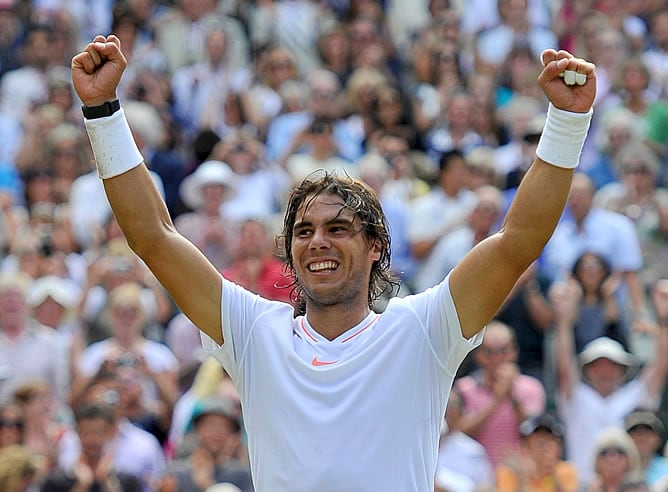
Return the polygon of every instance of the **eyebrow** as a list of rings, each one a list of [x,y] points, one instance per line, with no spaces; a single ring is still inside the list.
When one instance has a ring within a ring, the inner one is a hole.
[[[338,224],[352,225],[354,222],[354,218],[348,218],[342,217],[339,213],[338,215],[324,222],[325,225],[340,225]],[[302,220],[294,224],[293,229],[311,226],[313,223],[312,221]]]

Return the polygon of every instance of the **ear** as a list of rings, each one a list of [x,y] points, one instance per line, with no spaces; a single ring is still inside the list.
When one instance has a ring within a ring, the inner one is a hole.
[[[382,251],[382,249],[380,241],[376,240],[377,241],[374,241],[370,250],[370,256],[373,261],[379,261],[381,257]]]

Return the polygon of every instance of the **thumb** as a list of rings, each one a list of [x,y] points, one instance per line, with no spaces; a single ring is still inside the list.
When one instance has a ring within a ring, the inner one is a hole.
[[[568,65],[569,61],[567,58],[562,58],[560,59],[551,61],[545,65],[543,73],[546,79],[553,79],[557,77],[565,70]]]

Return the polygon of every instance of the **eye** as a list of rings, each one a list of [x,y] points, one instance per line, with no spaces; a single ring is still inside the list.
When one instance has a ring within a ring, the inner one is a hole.
[[[311,229],[304,228],[300,228],[300,229],[295,230],[293,234],[294,237],[303,238],[309,237],[312,233]]]

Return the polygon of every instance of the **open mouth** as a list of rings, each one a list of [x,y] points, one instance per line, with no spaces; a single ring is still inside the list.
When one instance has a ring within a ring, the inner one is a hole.
[[[321,261],[312,263],[308,265],[308,270],[313,273],[330,272],[336,270],[338,267],[338,263],[330,260],[326,261]]]

